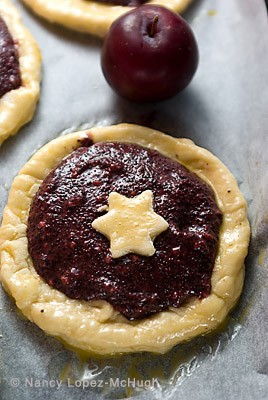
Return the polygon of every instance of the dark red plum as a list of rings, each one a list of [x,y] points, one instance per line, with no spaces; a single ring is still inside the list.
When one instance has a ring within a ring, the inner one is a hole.
[[[199,57],[197,43],[190,27],[182,17],[164,7],[151,5],[143,5],[121,16],[112,24],[103,44],[101,62],[103,73],[110,86],[122,97],[135,101],[160,101],[171,97],[184,89],[192,79],[197,69]]]

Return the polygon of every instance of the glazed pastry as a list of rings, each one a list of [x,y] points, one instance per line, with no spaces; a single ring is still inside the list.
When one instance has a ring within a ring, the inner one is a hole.
[[[82,0],[23,0],[31,9],[39,15],[48,20],[82,32],[86,32],[94,34],[101,37],[105,36],[105,35],[113,21],[121,15],[131,9],[131,7],[143,3],[138,0],[111,0],[111,2],[103,0],[98,1]],[[152,4],[156,4],[164,6],[172,10],[180,13],[184,11],[191,2],[193,0],[154,0],[147,3]]]
[[[39,49],[35,41],[29,32],[24,26],[18,12],[12,4],[7,0],[1,0],[0,5],[0,144],[8,137],[17,133],[18,129],[25,124],[30,121],[34,113],[39,94],[40,69],[41,59]]]
[[[249,241],[249,226],[246,213],[246,204],[233,176],[217,158],[188,139],[176,139],[154,130],[136,125],[123,124],[102,128],[96,128],[59,137],[39,150],[23,168],[13,182],[1,229],[1,276],[4,288],[13,296],[24,315],[49,334],[59,337],[72,346],[101,354],[141,351],[164,353],[176,344],[212,330],[220,324],[235,304],[241,292],[244,278],[244,263]]]

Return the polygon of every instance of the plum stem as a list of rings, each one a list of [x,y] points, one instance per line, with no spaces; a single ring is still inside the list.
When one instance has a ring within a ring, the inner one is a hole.
[[[157,15],[155,15],[152,22],[150,29],[149,35],[151,38],[154,37],[155,32],[157,23],[159,19],[159,16]]]

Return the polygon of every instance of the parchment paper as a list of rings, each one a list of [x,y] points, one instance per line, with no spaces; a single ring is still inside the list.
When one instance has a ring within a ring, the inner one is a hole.
[[[193,82],[183,93],[168,101],[156,104],[138,105],[118,98],[104,81],[99,62],[101,41],[86,35],[78,34],[50,24],[33,15],[19,0],[14,1],[23,14],[24,21],[39,42],[43,56],[43,76],[41,97],[34,120],[15,137],[7,140],[0,149],[0,212],[2,213],[13,178],[35,150],[65,130],[72,131],[81,126],[104,125],[122,122],[133,122],[158,129],[177,137],[187,137],[211,151],[225,163],[237,178],[249,205],[249,214],[252,230],[252,239],[246,265],[246,280],[243,294],[238,306],[224,325],[217,332],[177,347],[166,355],[158,356],[147,354],[86,359],[67,349],[55,339],[47,336],[33,324],[22,317],[11,299],[1,289],[0,296],[0,398],[5,400],[82,399],[122,398],[134,396],[138,399],[259,400],[268,398],[268,345],[267,341],[268,321],[267,311],[268,295],[267,285],[268,195],[268,127],[268,36],[266,7],[263,0],[196,0],[185,16],[194,29],[200,48],[200,65]]]

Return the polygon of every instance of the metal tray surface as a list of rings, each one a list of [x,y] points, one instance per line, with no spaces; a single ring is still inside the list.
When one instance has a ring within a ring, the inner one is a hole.
[[[2,214],[13,178],[36,149],[64,132],[71,132],[78,128],[126,122],[141,124],[158,129],[177,137],[187,137],[211,151],[223,161],[235,175],[248,202],[252,234],[251,244],[246,262],[246,279],[243,294],[236,308],[223,326],[213,333],[176,347],[166,355],[136,354],[114,357],[85,357],[68,350],[57,340],[46,335],[33,324],[21,316],[13,301],[0,289],[0,398],[4,400],[83,399],[130,398],[142,399],[249,400],[265,400],[268,395],[268,344],[267,340],[268,322],[267,308],[268,298],[267,282],[268,196],[268,119],[267,115],[268,93],[268,38],[266,6],[263,0],[196,0],[185,14],[197,37],[200,51],[200,65],[192,83],[184,92],[167,101],[155,104],[137,104],[126,101],[116,96],[105,81],[100,68],[101,41],[90,36],[76,33],[48,23],[34,15],[18,0],[13,0],[23,15],[24,21],[39,42],[43,56],[43,72],[41,98],[34,119],[14,137],[6,141],[0,149],[0,210]]]

